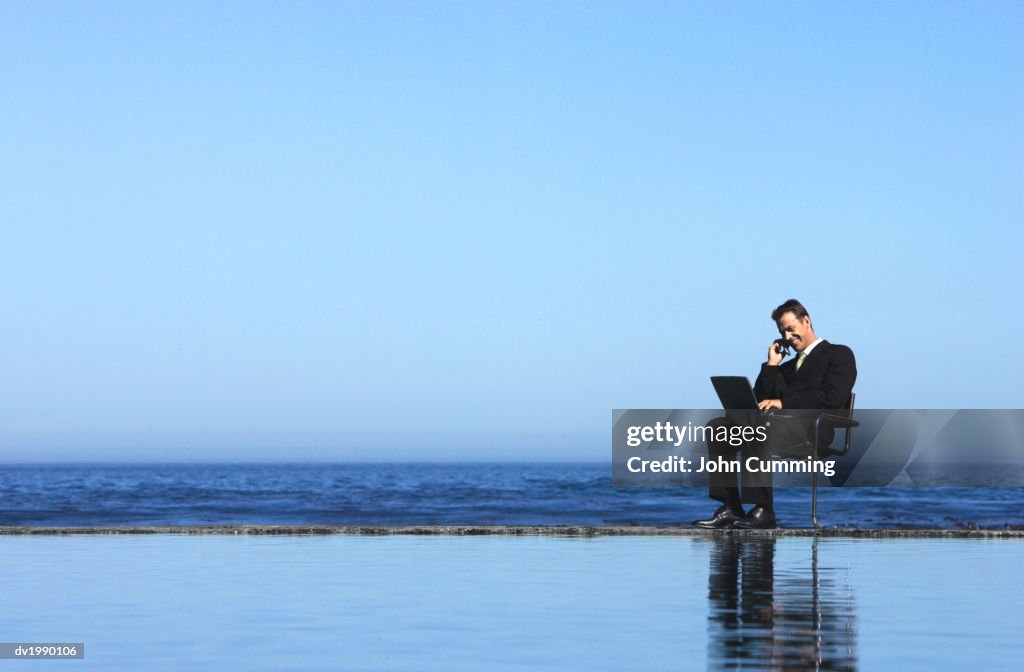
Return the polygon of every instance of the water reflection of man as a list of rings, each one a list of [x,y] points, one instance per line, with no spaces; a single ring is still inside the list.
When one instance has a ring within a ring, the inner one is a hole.
[[[784,353],[776,340],[769,346],[767,362],[763,363],[754,387],[759,409],[769,415],[767,440],[748,442],[740,446],[712,439],[707,442],[710,459],[732,461],[741,453],[743,487],[741,495],[735,472],[721,471],[710,474],[709,497],[723,503],[709,519],[694,521],[694,526],[711,529],[732,527],[743,529],[769,529],[777,526],[773,505],[772,477],[770,472],[751,472],[745,468],[747,458],[754,457],[767,463],[772,454],[784,454],[787,450],[807,446],[814,429],[806,410],[847,409],[857,374],[854,354],[848,346],[829,343],[815,334],[809,314],[799,301],[792,298],[776,308],[771,315],[780,335],[798,356],[782,364]],[[750,412],[740,416],[733,414],[714,420],[711,424],[723,425],[750,424],[764,421]],[[834,438],[833,430],[825,430],[820,438],[821,445],[829,445]],[[755,505],[747,514],[743,509],[743,503]]]
[[[780,569],[776,578],[776,538],[752,538],[724,535],[715,539],[709,558],[709,627],[708,670],[770,669],[801,670],[855,670],[857,665],[855,650],[855,615],[852,596],[841,577],[834,577],[836,569],[818,570],[818,539],[810,543],[810,567],[798,564]]]

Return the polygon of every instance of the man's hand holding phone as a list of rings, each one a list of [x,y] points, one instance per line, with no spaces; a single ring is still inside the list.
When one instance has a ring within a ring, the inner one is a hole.
[[[776,339],[769,347],[767,363],[771,366],[777,366],[788,353],[789,344],[783,339]]]

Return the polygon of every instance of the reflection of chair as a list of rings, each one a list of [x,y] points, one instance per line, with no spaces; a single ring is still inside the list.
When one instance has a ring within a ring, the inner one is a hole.
[[[851,430],[859,426],[859,422],[853,419],[854,404],[856,395],[851,393],[847,411],[823,411],[817,414],[814,424],[813,445],[812,455],[814,460],[821,461],[824,457],[833,456],[844,456],[849,453],[851,442]],[[820,445],[820,436],[822,430],[833,432],[837,429],[845,429],[845,435],[842,449]],[[812,501],[811,508],[812,522],[815,529],[820,528],[816,514],[818,473],[815,469],[812,473]]]

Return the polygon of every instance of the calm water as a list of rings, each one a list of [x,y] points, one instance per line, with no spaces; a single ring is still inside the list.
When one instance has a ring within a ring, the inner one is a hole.
[[[3,609],[0,613],[0,641],[85,641],[86,660],[13,663],[37,670],[226,670],[689,670],[710,669],[1019,670],[1024,653],[1019,627],[1024,543],[1013,541],[935,540],[752,539],[729,534],[697,539],[682,538],[320,537],[149,536],[1,537]]]
[[[516,524],[681,525],[707,515],[714,508],[701,488],[650,489],[614,488],[608,464],[516,464],[404,464],[34,465],[0,466],[0,525],[65,526],[155,524]],[[826,525],[872,527],[962,527],[972,522],[984,526],[1024,525],[1024,489],[914,488],[830,488],[821,495],[820,516]],[[800,528],[810,525],[808,488],[777,490],[777,509],[783,525]]]

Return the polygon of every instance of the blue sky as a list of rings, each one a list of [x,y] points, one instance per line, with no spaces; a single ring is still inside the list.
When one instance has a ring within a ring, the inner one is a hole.
[[[934,408],[1021,407],[1022,251],[1024,210],[1024,11],[1019,3],[920,3],[160,3],[7,3],[0,7],[0,345],[0,460],[355,459],[608,459],[611,408],[716,407],[709,374],[754,374],[774,333],[769,311],[791,295],[807,304],[820,336],[854,347],[860,371],[857,402],[865,407]]]

